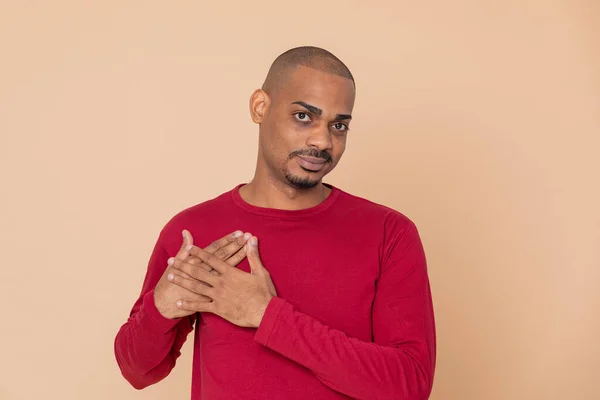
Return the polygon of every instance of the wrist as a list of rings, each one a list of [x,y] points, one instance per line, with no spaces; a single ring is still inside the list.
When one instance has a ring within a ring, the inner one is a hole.
[[[164,318],[169,319],[177,319],[173,317],[175,316],[170,315],[169,311],[169,307],[167,307],[164,301],[161,301],[160,296],[157,296],[156,289],[155,291],[154,289],[153,294],[154,305],[159,314]]]
[[[267,308],[271,300],[274,296],[270,294],[265,298],[265,300],[258,309],[255,320],[254,321],[254,327],[257,328],[259,327],[261,323]]]
[[[179,322],[178,320],[165,317],[157,307],[155,301],[153,292],[149,291],[144,295],[142,307],[143,313],[141,313],[140,325],[151,332],[166,332],[174,327]]]

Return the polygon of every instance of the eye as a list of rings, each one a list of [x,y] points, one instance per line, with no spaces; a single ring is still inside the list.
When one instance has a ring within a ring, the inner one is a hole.
[[[349,129],[347,125],[344,123],[339,122],[334,124],[333,123],[333,127],[337,130],[341,132],[346,131]]]
[[[301,112],[299,112],[295,114],[294,115],[296,119],[297,120],[301,122],[306,122],[310,121],[310,119],[307,113]]]

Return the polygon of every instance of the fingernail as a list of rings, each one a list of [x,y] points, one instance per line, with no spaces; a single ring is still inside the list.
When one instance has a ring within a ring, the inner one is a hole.
[[[235,231],[233,235],[234,238],[238,238],[242,236],[243,234],[243,232],[238,230],[239,231]]]
[[[174,261],[174,260],[173,258],[169,258],[168,261],[168,265],[173,265]]]
[[[185,230],[183,230],[182,232],[182,236],[185,240],[186,237]]]
[[[172,281],[174,279],[174,275],[173,273],[169,273],[167,277],[169,281]]]
[[[249,233],[245,233],[244,236],[244,238],[246,241],[250,239],[252,235]]]
[[[192,249],[193,245],[189,244],[191,245],[187,245],[185,249],[187,250],[185,251],[190,251]]]
[[[183,304],[181,300],[178,300],[177,302],[177,306],[180,307],[182,307],[182,303]]]
[[[258,244],[258,240],[257,237],[252,237],[250,240],[250,244],[254,246],[256,246]]]

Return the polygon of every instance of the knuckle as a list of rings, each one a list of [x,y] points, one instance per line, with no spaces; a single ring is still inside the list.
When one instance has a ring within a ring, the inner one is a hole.
[[[176,260],[172,266],[173,270],[179,271],[184,270],[184,264],[181,262],[177,262]]]
[[[190,257],[185,261],[188,263],[194,265],[199,265],[203,262],[196,257]]]
[[[205,263],[211,265],[216,259],[217,261],[217,257],[212,254],[207,254],[205,258],[204,259]]]
[[[207,246],[205,250],[211,253],[215,253],[216,251],[220,249],[221,246],[220,246],[218,242],[214,242]]]
[[[189,263],[185,265],[185,272],[191,275],[195,270],[197,270],[198,267],[199,266],[194,263]]]
[[[196,280],[201,281],[204,275],[202,270],[196,270],[193,277],[194,277]]]
[[[209,272],[209,273],[214,270],[215,269],[213,269],[209,266],[205,265],[203,269],[202,275],[203,275],[207,272]]]
[[[211,274],[211,272],[209,271],[202,271],[202,275],[199,280],[208,286],[209,285],[208,280],[210,280]]]
[[[228,252],[225,248],[221,248],[214,253],[219,259],[224,259],[228,257]]]

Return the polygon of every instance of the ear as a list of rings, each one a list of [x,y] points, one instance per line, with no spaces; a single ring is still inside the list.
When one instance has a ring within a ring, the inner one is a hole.
[[[270,99],[268,95],[265,91],[261,89],[256,89],[252,94],[250,98],[249,104],[251,117],[254,123],[259,124],[263,122],[269,106],[270,104]]]

